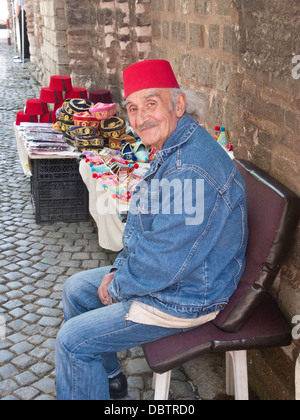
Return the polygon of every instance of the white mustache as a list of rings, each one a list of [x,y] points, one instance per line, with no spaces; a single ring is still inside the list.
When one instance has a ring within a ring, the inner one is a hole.
[[[159,125],[159,123],[152,121],[148,122],[147,122],[140,126],[137,126],[137,129],[140,131],[144,131],[142,130],[153,128]]]

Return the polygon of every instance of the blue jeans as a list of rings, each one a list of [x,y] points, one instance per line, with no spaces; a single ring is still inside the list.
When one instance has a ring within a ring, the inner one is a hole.
[[[144,343],[153,341],[183,331],[179,329],[171,329],[134,323],[129,321],[125,324],[125,317],[129,310],[131,302],[116,303],[110,306],[103,306],[97,292],[103,277],[109,273],[112,267],[105,267],[77,274],[68,279],[64,287],[63,302],[65,322],[57,336],[56,349],[56,366],[57,400],[109,400],[109,379],[115,377],[122,371],[117,356],[117,352],[129,349]]]

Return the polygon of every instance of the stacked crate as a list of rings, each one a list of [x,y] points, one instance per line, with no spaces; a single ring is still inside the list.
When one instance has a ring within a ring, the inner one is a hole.
[[[73,222],[87,221],[89,218],[89,205],[88,192],[79,172],[79,163],[77,159],[40,159],[32,160],[32,165],[33,175],[31,179],[31,183],[32,201],[35,208],[36,219],[36,223]]]

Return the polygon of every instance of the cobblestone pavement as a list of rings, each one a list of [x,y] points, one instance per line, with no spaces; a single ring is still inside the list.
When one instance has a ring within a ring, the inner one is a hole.
[[[79,271],[112,264],[116,255],[100,249],[97,240],[97,233],[92,222],[78,223],[57,223],[49,225],[36,225],[30,195],[30,180],[24,176],[18,157],[13,130],[13,124],[16,112],[23,109],[27,98],[39,97],[40,86],[37,86],[28,69],[13,62],[13,47],[9,47],[2,33],[0,37],[0,119],[1,127],[0,148],[1,155],[0,168],[1,193],[0,200],[0,400],[55,400],[55,367],[54,360],[55,338],[62,322],[62,308],[61,299],[63,284],[69,276]],[[199,400],[201,383],[205,384],[200,398],[211,399],[224,389],[223,359],[209,359],[197,369],[197,361],[173,372],[171,388],[171,399]],[[144,358],[142,349],[140,347],[120,353],[120,359],[129,384],[129,395],[126,399],[137,400],[141,399],[148,400],[153,399],[153,392],[151,388],[152,374]],[[211,378],[209,387],[205,367],[215,376],[215,380]]]

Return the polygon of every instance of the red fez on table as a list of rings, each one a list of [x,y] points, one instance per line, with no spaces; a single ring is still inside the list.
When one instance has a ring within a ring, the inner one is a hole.
[[[169,62],[165,60],[150,60],[139,62],[130,66],[123,71],[123,78],[125,95],[125,99],[133,93],[141,90],[155,88],[179,88],[179,85]]]
[[[40,123],[51,123],[55,124],[57,120],[55,111],[50,111],[49,113],[40,117]]]
[[[86,88],[78,87],[73,87],[73,90],[70,91],[66,93],[65,97],[65,101],[67,99],[88,99],[88,95],[87,90]]]
[[[72,84],[71,77],[67,76],[61,76],[57,75],[59,76],[52,76],[51,75],[49,88],[53,90],[62,91],[71,91],[72,89]]]
[[[98,103],[112,103],[112,99],[111,94],[109,90],[101,89],[97,90],[93,90],[89,92],[89,100],[95,104]]]
[[[16,125],[18,126],[22,123],[38,123],[38,118],[37,116],[29,115],[25,114],[24,111],[21,111],[17,113],[16,120]]]
[[[61,91],[56,91],[49,88],[42,88],[40,94],[40,101],[41,101],[48,104],[62,104],[64,100],[63,99],[63,95]]]
[[[45,103],[41,101],[38,99],[28,99],[26,103],[25,113],[28,115],[34,115],[36,116],[48,114],[48,108],[47,103]]]

